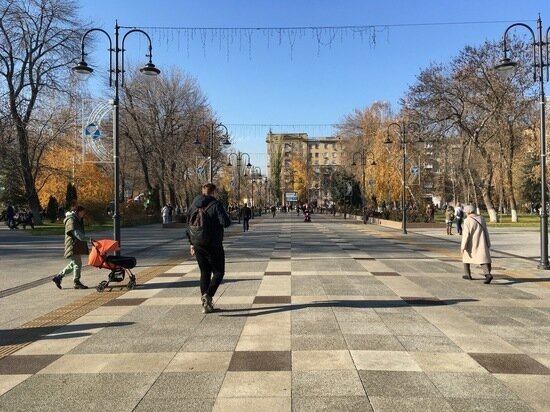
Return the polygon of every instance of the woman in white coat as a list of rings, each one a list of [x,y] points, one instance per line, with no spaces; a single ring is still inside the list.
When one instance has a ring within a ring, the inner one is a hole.
[[[464,279],[472,280],[470,266],[472,264],[482,265],[483,270],[485,277],[484,283],[488,284],[492,281],[493,277],[491,273],[490,239],[486,224],[482,216],[476,214],[472,205],[468,205],[464,207],[464,212],[467,217],[464,221],[461,246],[461,251],[464,268]]]

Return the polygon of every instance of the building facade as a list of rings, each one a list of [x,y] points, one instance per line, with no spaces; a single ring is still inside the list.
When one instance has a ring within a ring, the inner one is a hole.
[[[307,201],[321,205],[328,201],[327,193],[323,189],[323,182],[342,162],[342,146],[339,138],[335,137],[310,138],[307,133],[276,133],[269,132],[266,139],[267,149],[267,163],[268,175],[272,183],[279,179],[282,198],[278,199],[279,203],[286,205],[291,202],[293,197],[287,194],[295,192],[297,175],[306,176],[305,183],[307,187]],[[295,170],[297,166],[305,170]]]

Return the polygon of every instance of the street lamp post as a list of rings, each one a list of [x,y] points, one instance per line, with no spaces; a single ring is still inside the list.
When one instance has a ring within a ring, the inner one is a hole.
[[[365,173],[365,169],[367,165],[367,159],[370,154],[372,158],[370,165],[377,165],[374,159],[374,155],[372,152],[368,151],[364,148],[361,149],[363,150],[353,153],[352,158],[352,166],[357,166],[356,160],[356,156],[359,156],[360,158],[362,169],[362,195],[363,217],[363,221],[365,225],[368,219],[366,207],[366,186]]]
[[[537,29],[538,39],[531,27],[523,23],[516,23],[509,26],[505,31],[503,37],[503,58],[500,64],[494,68],[500,72],[508,73],[515,69],[517,63],[508,58],[507,35],[510,29],[517,27],[524,27],[529,31],[532,37],[533,57],[533,81],[539,83],[540,123],[540,147],[541,191],[540,235],[540,260],[538,268],[546,270],[550,269],[550,265],[548,257],[548,219],[547,196],[546,173],[546,140],[545,117],[545,108],[546,102],[544,88],[544,69],[546,66],[546,81],[548,81],[549,75],[548,69],[550,65],[549,59],[548,42],[550,27],[546,30],[546,36],[543,40],[542,20],[539,14],[537,21]],[[546,55],[543,53],[546,46]]]
[[[240,175],[242,168],[242,160],[246,155],[247,159],[246,169],[252,167],[252,164],[250,162],[250,156],[248,153],[244,153],[238,152],[240,153],[230,153],[228,156],[228,161],[227,166],[232,168],[231,157],[235,156],[236,163],[237,169],[237,203],[238,223],[240,223],[240,204],[241,200],[240,193]]]
[[[113,225],[114,239],[120,244],[121,239],[120,228],[120,158],[119,138],[120,134],[119,121],[119,88],[124,86],[124,78],[125,68],[124,64],[125,50],[125,41],[128,35],[135,33],[140,33],[146,36],[149,44],[147,57],[149,58],[149,62],[144,65],[140,70],[143,75],[154,76],[160,74],[160,70],[152,63],[152,44],[150,36],[143,30],[127,27],[120,27],[116,21],[114,29],[114,49],[111,37],[105,30],[98,28],[93,28],[86,31],[82,37],[81,44],[81,61],[72,70],[78,75],[85,79],[92,74],[93,70],[87,63],[85,59],[85,40],[88,35],[93,32],[100,32],[106,35],[109,41],[109,86],[114,88],[113,111],[113,138],[114,152],[113,156],[114,164],[114,198]],[[120,45],[119,38],[121,28],[125,29],[129,29],[124,35]]]
[[[262,176],[261,169],[260,167],[252,167],[250,168],[251,186],[251,208],[254,207],[254,187],[255,179],[260,178],[261,180]],[[254,218],[254,213],[252,213],[252,218]]]
[[[388,124],[386,139],[384,140],[384,144],[388,145],[392,143],[392,141],[389,137],[390,128],[397,128],[399,135],[399,142],[402,153],[402,224],[403,234],[407,234],[406,226],[407,222],[406,199],[406,161],[408,138],[408,134],[411,127],[416,127],[419,132],[421,127],[417,122],[400,123],[394,123],[396,122]],[[416,143],[422,143],[423,141],[421,137],[419,137]]]
[[[214,145],[214,139],[216,136],[216,132],[219,128],[224,129],[223,140],[222,144],[226,146],[232,145],[229,139],[229,135],[227,127],[224,124],[212,122],[208,124],[203,124],[198,126],[198,131],[197,136],[194,142],[195,145],[200,145],[201,143],[199,139],[200,131],[202,129],[206,129],[209,134],[209,182],[213,183],[213,167]]]

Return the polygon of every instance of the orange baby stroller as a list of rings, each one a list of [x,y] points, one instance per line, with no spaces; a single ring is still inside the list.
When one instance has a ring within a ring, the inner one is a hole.
[[[101,281],[96,288],[97,292],[102,292],[108,286],[110,282],[119,282],[123,281],[127,271],[129,279],[127,286],[128,291],[132,289],[136,286],[136,277],[130,270],[136,266],[136,261],[135,257],[123,256],[117,256],[110,253],[120,250],[118,242],[110,239],[104,240],[91,240],[92,248],[89,255],[88,265],[100,268],[105,268],[110,270],[107,280]]]

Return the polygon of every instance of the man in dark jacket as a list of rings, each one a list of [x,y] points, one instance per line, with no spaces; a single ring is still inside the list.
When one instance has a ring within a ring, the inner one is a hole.
[[[249,230],[249,221],[252,215],[252,212],[247,203],[245,203],[243,207],[242,209],[241,207],[241,217],[243,221],[243,232],[245,232]]]
[[[193,215],[198,208],[203,208],[207,216],[205,224],[209,225],[209,238],[207,244],[202,246],[193,245],[189,231],[187,232],[188,238],[191,244],[190,249],[190,253],[195,256],[201,272],[200,282],[201,298],[203,309],[203,313],[209,313],[213,311],[213,297],[221,283],[223,279],[225,271],[225,256],[223,246],[223,240],[224,228],[230,226],[231,220],[222,204],[214,197],[216,190],[216,186],[211,183],[207,183],[202,188],[202,194],[196,197],[193,201],[189,209],[187,222],[190,222]]]

